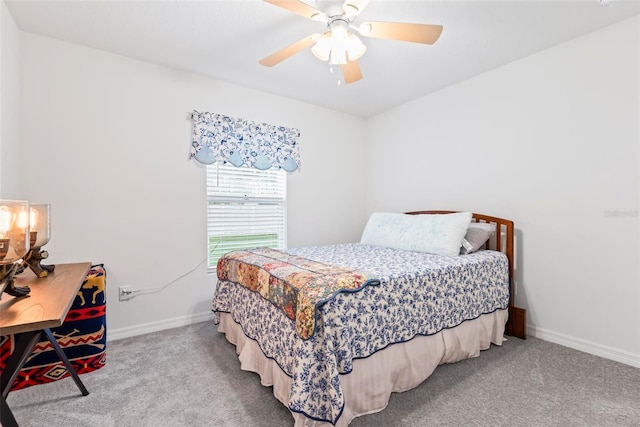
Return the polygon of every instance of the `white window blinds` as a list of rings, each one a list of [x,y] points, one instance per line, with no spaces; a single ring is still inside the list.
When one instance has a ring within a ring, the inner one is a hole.
[[[218,258],[228,251],[264,246],[282,249],[286,248],[286,172],[278,169],[260,170],[224,164],[207,165],[208,233],[208,268],[211,272],[215,271]]]

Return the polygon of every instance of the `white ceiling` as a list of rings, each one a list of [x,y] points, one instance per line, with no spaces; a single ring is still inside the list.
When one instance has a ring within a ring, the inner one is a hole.
[[[312,33],[324,31],[324,25],[259,0],[193,1],[26,1],[4,0],[21,30],[75,43],[171,67],[200,73],[225,81],[364,117],[372,115],[539,51],[640,13],[640,0],[612,1],[610,7],[603,7],[598,0],[504,1],[425,1],[373,0],[357,18],[355,23],[366,21],[389,21],[440,24],[445,27],[440,38],[433,46],[363,37],[368,50],[359,61],[364,78],[356,83],[337,85],[338,75],[330,74],[328,65],[315,58],[307,49],[271,68],[260,66],[258,60]],[[309,4],[323,11],[336,3],[328,0],[305,0]]]

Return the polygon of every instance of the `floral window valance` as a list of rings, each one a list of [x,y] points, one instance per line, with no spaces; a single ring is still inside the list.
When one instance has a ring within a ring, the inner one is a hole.
[[[191,117],[193,124],[191,150],[190,157],[203,164],[211,164],[217,162],[230,163],[237,167],[251,167],[262,170],[273,168],[281,168],[290,173],[300,167],[300,159],[298,141],[300,134],[298,129],[272,125],[265,123],[258,123],[240,118],[235,118],[219,114],[193,111]]]

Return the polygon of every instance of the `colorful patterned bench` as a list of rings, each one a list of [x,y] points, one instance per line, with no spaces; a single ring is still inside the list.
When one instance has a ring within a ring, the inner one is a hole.
[[[50,329],[78,374],[91,372],[104,366],[106,359],[106,299],[105,295],[106,273],[103,264],[91,266],[84,281],[62,326]],[[16,390],[43,383],[55,381],[69,376],[69,372],[56,354],[49,340],[44,335],[41,341],[36,345],[27,362],[16,378],[11,390]],[[6,362],[14,348],[17,336],[0,336],[0,369],[4,370]]]

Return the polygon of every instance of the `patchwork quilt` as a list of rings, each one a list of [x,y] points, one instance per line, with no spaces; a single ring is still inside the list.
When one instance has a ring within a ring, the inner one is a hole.
[[[229,252],[219,259],[217,266],[218,280],[230,280],[258,293],[283,311],[289,319],[295,320],[297,333],[303,339],[308,339],[315,331],[316,308],[340,292],[355,292],[368,285],[379,285],[379,280],[371,278],[370,274],[349,268],[323,263],[269,248],[257,248],[249,250]]]
[[[103,367],[106,361],[106,301],[105,296],[106,274],[103,263],[91,266],[62,326],[50,329],[77,373],[81,374],[94,371]],[[16,390],[43,383],[52,382],[70,376],[64,364],[58,357],[50,341],[43,335],[19,373],[11,389]],[[4,369],[8,359],[14,349],[19,335],[0,336],[0,369]]]

